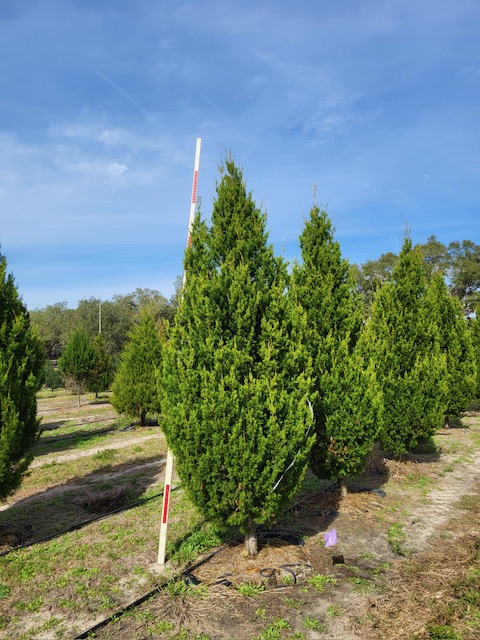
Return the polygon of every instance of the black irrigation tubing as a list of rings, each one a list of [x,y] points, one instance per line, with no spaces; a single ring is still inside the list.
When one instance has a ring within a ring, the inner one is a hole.
[[[75,636],[73,640],[84,640],[89,638],[98,631],[123,615],[139,606],[154,596],[163,591],[170,585],[182,579],[188,585],[196,585],[201,583],[192,573],[230,545],[226,543],[192,566],[158,586],[152,590],[136,599],[85,631]],[[298,545],[303,544],[299,536],[295,534],[268,532],[268,537],[279,537],[290,541],[294,538]],[[292,568],[306,565],[297,564],[286,564],[279,566],[292,576],[293,584],[297,584],[296,574]],[[264,577],[273,577],[275,569],[267,567],[259,572]],[[232,584],[227,578],[228,573],[218,579],[217,584],[222,584],[228,587]],[[280,589],[289,588],[289,585],[275,587],[275,589]],[[268,575],[263,575],[263,572],[268,572]],[[236,537],[234,540],[240,540]]]
[[[230,545],[226,543],[195,564],[189,567],[179,574],[145,594],[136,599],[85,631],[75,636],[73,640],[86,640],[94,635],[98,631],[123,615],[139,606],[154,596],[163,591],[170,585],[182,579],[187,584],[199,584],[200,582],[193,574],[194,571]],[[295,541],[300,545],[304,543],[300,535],[288,532],[262,531],[259,536],[281,538],[290,542]],[[297,584],[296,575],[292,567],[305,566],[298,564],[285,564],[280,567],[293,576],[293,585]],[[228,587],[232,584],[225,575],[219,577],[218,584],[223,584]],[[314,496],[331,489],[335,487],[336,483],[335,483],[309,496],[309,500]],[[275,570],[269,567],[265,567],[261,572],[272,572],[268,577],[273,577]],[[286,513],[293,511],[301,502],[287,509]],[[289,588],[289,585],[275,587],[275,589],[280,589]],[[234,538],[238,541],[241,538]],[[264,527],[259,527],[260,531]]]
[[[147,497],[120,507],[100,516],[97,516],[91,519],[80,522],[65,529],[32,542],[16,546],[0,553],[0,557],[5,556],[15,551],[19,551],[36,545],[45,542],[52,540],[66,534],[80,529],[95,522],[100,521],[109,517],[144,504],[152,500],[163,496],[163,491],[152,496]],[[172,488],[171,491],[175,491],[181,488],[181,484]]]

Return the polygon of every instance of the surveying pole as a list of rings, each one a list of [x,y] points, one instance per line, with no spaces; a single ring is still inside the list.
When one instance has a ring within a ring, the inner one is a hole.
[[[165,566],[165,558],[168,518],[173,468],[173,454],[168,447],[165,471],[163,502],[160,531],[158,557],[157,564]],[[191,243],[191,232],[195,214],[200,157],[201,143],[201,138],[196,138],[196,147],[191,198],[187,242],[187,248]],[[186,276],[186,272],[184,269],[183,278],[183,286],[185,286]]]

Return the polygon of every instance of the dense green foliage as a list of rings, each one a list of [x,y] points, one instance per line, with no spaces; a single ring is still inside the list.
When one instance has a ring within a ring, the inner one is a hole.
[[[375,296],[371,312],[371,317],[366,326],[365,343],[375,361],[383,391],[385,418],[381,439],[386,450],[397,455],[404,454],[418,443],[420,439],[430,437],[443,423],[446,373],[445,355],[441,353],[437,325],[428,312],[425,274],[420,251],[412,248],[411,240],[406,238],[392,273],[392,280],[381,287]]]
[[[82,329],[78,327],[72,334],[61,356],[58,361],[58,366],[63,375],[65,387],[78,396],[78,403],[80,407],[81,394],[87,389],[91,374],[96,364],[96,354],[91,341],[87,333]]]
[[[63,376],[58,368],[55,368],[51,362],[47,360],[45,364],[44,371],[44,386],[51,389],[53,391],[64,386]]]
[[[476,377],[477,369],[471,336],[468,329],[460,301],[449,293],[442,274],[437,272],[433,277],[428,289],[427,296],[428,310],[431,315],[431,320],[437,324],[440,348],[446,357],[446,378],[444,408],[446,424],[452,418],[459,418],[475,397]]]
[[[114,372],[112,358],[107,352],[105,340],[102,334],[97,334],[92,342],[92,346],[95,352],[96,357],[94,366],[90,373],[87,386],[89,391],[95,392],[97,394],[109,390],[114,378]]]
[[[381,394],[375,378],[374,368],[362,355],[357,345],[362,319],[361,300],[355,289],[355,284],[348,260],[342,259],[339,243],[334,240],[334,233],[331,222],[325,212],[314,205],[300,237],[303,263],[294,267],[293,276],[295,294],[306,312],[308,320],[307,344],[313,359],[317,397],[314,407],[316,442],[312,450],[311,466],[314,472],[321,477],[343,480],[357,473],[373,446],[381,424]]]
[[[474,354],[474,358],[477,368],[476,383],[474,396],[478,401],[480,398],[480,307],[477,307],[475,316],[470,319],[470,324],[469,326],[473,349]]]
[[[28,465],[28,451],[35,439],[39,429],[39,422],[36,416],[36,393],[43,381],[45,357],[42,345],[35,335],[30,325],[29,315],[17,292],[12,275],[7,273],[6,259],[0,255],[0,447],[0,497],[4,497],[17,486],[22,474]]]
[[[176,308],[176,295],[169,302],[158,291],[144,288],[138,288],[132,293],[125,295],[116,295],[110,300],[102,301],[98,298],[83,299],[78,304],[76,309],[68,309],[65,303],[59,303],[35,310],[31,312],[32,323],[45,346],[47,357],[52,360],[56,360],[61,354],[73,330],[78,327],[86,331],[92,340],[100,332],[104,338],[107,351],[115,363],[126,343],[129,333],[139,318],[142,309],[148,309],[158,321],[172,319]]]
[[[160,407],[156,386],[156,372],[162,362],[162,342],[158,326],[154,315],[146,309],[141,311],[139,321],[130,333],[128,340],[120,357],[120,363],[112,385],[112,404],[118,412],[139,420],[141,425],[145,425],[147,414],[159,415]]]
[[[175,454],[178,473],[189,496],[205,516],[224,525],[238,527],[246,536],[246,552],[256,554],[256,525],[271,522],[283,509],[297,489],[307,467],[310,449],[314,438],[308,401],[311,396],[311,365],[305,343],[306,317],[289,292],[287,268],[282,259],[274,256],[272,247],[267,244],[266,217],[256,206],[244,183],[241,171],[229,159],[223,168],[209,227],[198,215],[185,261],[186,283],[174,323],[170,329],[159,387],[164,415],[163,427],[169,444]]]

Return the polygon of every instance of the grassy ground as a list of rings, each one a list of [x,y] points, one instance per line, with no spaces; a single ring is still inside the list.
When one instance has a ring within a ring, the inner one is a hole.
[[[146,638],[268,640],[330,637],[343,640],[383,638],[472,640],[480,636],[479,486],[475,482],[480,440],[480,414],[472,412],[464,418],[462,427],[443,431],[403,463],[373,455],[367,473],[350,484],[351,494],[344,500],[308,475],[302,494],[305,501],[278,524],[283,530],[300,532],[306,543],[303,548],[279,547],[267,542],[258,559],[267,558],[278,583],[261,576],[256,565],[244,566],[238,546],[229,546],[196,572],[202,583],[196,587],[181,582],[170,585],[165,592],[106,626],[96,637],[137,639]],[[34,463],[19,490],[4,504],[0,514],[0,533],[10,530],[18,542],[30,542],[163,490],[164,439],[158,426],[123,431],[129,424],[115,416],[106,398],[83,397],[80,409],[74,396],[42,392],[38,402],[44,430],[36,447]],[[157,498],[49,541],[0,557],[0,639],[69,638],[163,582],[152,569],[156,561],[162,499]],[[172,495],[168,551],[182,565],[222,538],[201,519],[180,490]],[[336,547],[325,549],[322,534],[334,525],[340,539]],[[293,574],[279,567],[291,561],[294,553],[298,567]],[[231,588],[217,584],[222,573],[230,573]],[[334,556],[343,555],[343,563],[333,563]],[[107,425],[108,433],[95,434]]]

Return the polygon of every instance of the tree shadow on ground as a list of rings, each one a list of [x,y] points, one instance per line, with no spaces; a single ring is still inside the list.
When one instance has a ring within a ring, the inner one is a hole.
[[[43,437],[37,441],[32,449],[32,453],[36,459],[46,455],[59,452],[66,450],[70,450],[79,443],[85,444],[101,435],[105,435],[109,433],[122,433],[123,429],[114,424],[110,427],[103,425],[97,429],[90,429],[86,428],[73,431],[63,435],[51,436]]]
[[[162,480],[165,458],[160,455],[132,462],[115,465],[107,465],[82,477],[73,478],[62,484],[50,488],[20,500],[8,508],[0,512],[0,528],[4,531],[12,528],[18,540],[9,546],[34,542],[82,524],[138,501],[146,492]],[[163,485],[158,485],[158,492],[163,491]]]

